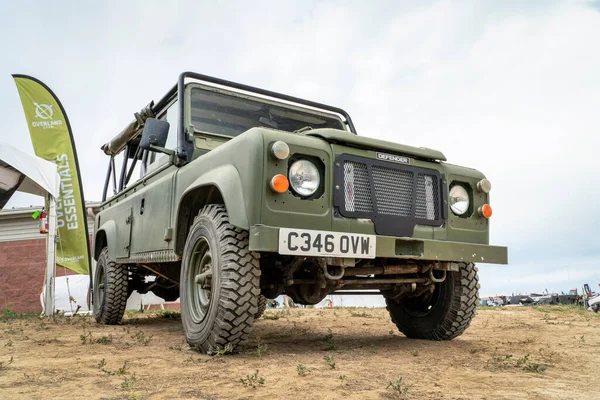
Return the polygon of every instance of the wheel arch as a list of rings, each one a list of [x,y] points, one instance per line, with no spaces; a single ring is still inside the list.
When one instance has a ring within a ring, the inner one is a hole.
[[[93,258],[97,261],[103,248],[108,246],[108,255],[111,260],[116,260],[116,235],[117,233],[115,221],[111,220],[104,223],[96,232],[94,236],[94,247]]]
[[[246,203],[240,176],[236,168],[231,165],[226,165],[214,169],[198,178],[190,185],[186,189],[181,196],[175,214],[175,222],[174,249],[177,254],[182,254],[188,231],[199,210],[209,204],[224,204],[227,210],[231,224],[242,229],[249,229],[249,225],[246,210]]]

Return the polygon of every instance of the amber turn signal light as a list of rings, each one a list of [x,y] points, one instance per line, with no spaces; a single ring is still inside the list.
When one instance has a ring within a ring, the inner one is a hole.
[[[479,207],[478,211],[479,215],[488,219],[492,216],[492,207],[488,204],[484,204],[483,206]]]
[[[270,184],[271,189],[275,192],[280,193],[285,193],[288,189],[289,187],[289,183],[288,178],[281,174],[277,174],[271,179]]]

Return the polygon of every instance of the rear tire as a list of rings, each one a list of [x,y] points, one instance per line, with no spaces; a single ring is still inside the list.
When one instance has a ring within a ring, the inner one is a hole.
[[[210,354],[225,348],[235,352],[251,333],[260,293],[260,269],[257,254],[249,251],[248,232],[230,224],[224,205],[208,205],[201,210],[190,229],[184,248],[180,284],[181,297],[180,298],[182,321],[187,341],[190,345]],[[200,279],[201,284],[195,282]]]
[[[264,313],[267,307],[267,305],[268,299],[262,295],[261,294],[258,301],[257,310],[257,311],[254,317],[255,320],[260,318]]]
[[[396,300],[386,297],[387,308],[397,328],[409,338],[432,340],[450,340],[460,335],[468,328],[475,313],[478,300],[478,291],[479,287],[477,269],[473,263],[460,263],[460,272],[448,272],[444,282],[436,283],[434,292],[417,298],[404,297]]]
[[[128,271],[126,266],[117,264],[108,258],[108,248],[104,247],[101,252],[96,265],[96,269],[94,274],[93,309],[93,313],[97,322],[102,324],[113,325],[120,323],[124,314],[128,297]]]

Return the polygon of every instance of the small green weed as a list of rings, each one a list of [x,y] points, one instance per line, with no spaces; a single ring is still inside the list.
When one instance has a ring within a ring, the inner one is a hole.
[[[125,375],[126,372],[128,367],[127,364],[129,362],[125,361],[122,367],[114,371],[109,370],[104,368],[101,368],[102,371],[107,374],[113,376],[121,376]],[[106,363],[103,364],[106,365]]]
[[[256,389],[257,385],[264,385],[265,381],[264,378],[258,376],[258,370],[257,370],[252,374],[248,374],[245,379],[243,378],[240,379],[240,382],[244,385],[248,387],[253,387],[251,388]]]
[[[233,347],[231,343],[229,343],[223,347],[218,346],[214,349],[212,349],[207,353],[210,355],[217,358],[228,354],[232,354],[233,352]]]
[[[103,359],[102,358],[98,364],[98,369],[103,369],[103,368],[106,364],[106,362],[104,358]]]
[[[390,389],[395,397],[402,399],[406,398],[409,390],[410,386],[404,383],[403,381],[403,377],[399,377],[396,381],[389,381],[388,385],[385,389]]]
[[[151,340],[153,336],[152,335],[148,336],[142,331],[139,331],[134,334],[130,336],[133,340],[134,339],[140,344],[147,346]]]
[[[305,376],[305,375],[307,371],[304,365],[300,364],[297,364],[297,372],[299,376]]]
[[[411,350],[410,352],[413,357],[418,357],[419,355],[419,350],[417,349],[413,349],[415,350]]]
[[[323,357],[328,366],[332,369],[335,369],[336,367],[335,358],[333,353],[327,353]]]
[[[262,357],[268,350],[268,346],[265,344],[258,343],[257,348],[257,354],[259,358],[263,358]]]
[[[336,349],[336,345],[333,341],[333,334],[330,328],[327,333],[324,337],[325,344],[324,342],[323,350],[328,351],[334,350]]]
[[[136,391],[137,387],[137,380],[134,372],[133,376],[128,377],[124,377],[122,384],[121,382],[122,397],[126,399],[133,400],[138,399]]]

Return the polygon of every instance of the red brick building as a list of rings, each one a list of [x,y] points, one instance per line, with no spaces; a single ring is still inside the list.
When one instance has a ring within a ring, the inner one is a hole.
[[[44,283],[46,259],[46,235],[39,234],[39,220],[34,220],[30,216],[41,207],[26,207],[24,208],[7,209],[0,211],[0,312],[6,308],[18,312],[33,312],[41,310],[40,296]],[[88,203],[88,226],[91,238],[94,221],[89,214],[93,211],[97,211],[98,203]],[[56,277],[74,274],[73,272],[57,266]]]

